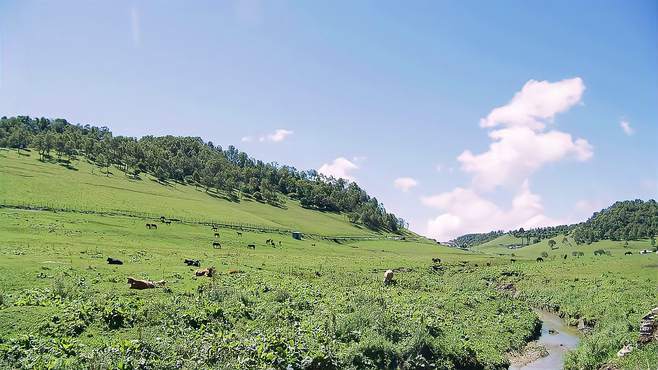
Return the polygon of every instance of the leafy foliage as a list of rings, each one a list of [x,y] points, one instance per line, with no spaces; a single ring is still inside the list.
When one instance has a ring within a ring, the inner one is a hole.
[[[591,243],[600,240],[608,239],[611,240],[637,240],[643,238],[651,238],[658,235],[658,205],[654,199],[643,201],[639,200],[616,202],[611,206],[601,211],[596,213],[584,223],[576,227],[573,232],[573,237],[577,243]]]

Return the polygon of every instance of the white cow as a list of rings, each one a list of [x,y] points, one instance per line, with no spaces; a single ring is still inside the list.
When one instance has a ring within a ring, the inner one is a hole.
[[[389,269],[390,270],[386,270],[384,274],[384,284],[386,285],[390,284],[393,280],[394,273],[393,271]]]

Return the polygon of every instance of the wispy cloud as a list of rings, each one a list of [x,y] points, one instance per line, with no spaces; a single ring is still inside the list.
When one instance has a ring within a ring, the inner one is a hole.
[[[252,136],[245,136],[241,138],[241,141],[247,143],[257,141],[262,143],[265,142],[279,143],[285,140],[289,137],[294,134],[294,131],[285,129],[278,129],[273,132],[268,134],[264,134],[260,136],[256,137]]]
[[[318,170],[318,172],[328,177],[341,178],[352,181],[354,181],[354,177],[350,174],[359,168],[356,164],[343,157],[338,157],[330,163],[326,163],[321,166]]]
[[[282,129],[276,129],[275,132],[262,136],[259,139],[260,142],[281,142],[294,133],[292,130]]]
[[[141,30],[140,15],[139,10],[136,6],[132,6],[130,15],[131,23],[131,32],[133,44],[134,47],[139,48],[141,45]]]
[[[394,180],[393,184],[395,188],[400,190],[403,192],[407,192],[411,189],[417,186],[418,186],[418,181],[410,177],[399,177]]]
[[[625,120],[621,120],[619,124],[622,129],[627,136],[631,136],[632,135],[636,132],[635,131],[631,126],[629,121]]]

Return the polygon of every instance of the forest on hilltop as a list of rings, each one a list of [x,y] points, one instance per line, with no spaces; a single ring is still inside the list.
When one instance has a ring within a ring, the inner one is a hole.
[[[125,136],[115,136],[107,127],[73,124],[64,119],[33,118],[26,116],[0,117],[0,147],[14,148],[19,151],[31,148],[37,151],[42,160],[49,159],[53,150],[58,161],[70,161],[79,156],[83,156],[108,172],[110,166],[116,166],[128,176],[137,178],[142,173],[151,174],[162,182],[172,181],[204,187],[206,191],[221,192],[236,202],[241,194],[274,206],[282,206],[281,195],[298,200],[303,207],[324,211],[346,213],[350,222],[364,225],[371,230],[384,230],[396,233],[407,227],[406,222],[392,213],[388,213],[383,205],[354,182],[324,176],[315,170],[300,171],[293,167],[255,160],[231,145],[226,149],[198,137],[156,136],[145,136],[139,139]]]
[[[637,199],[630,201],[620,201],[616,202],[611,206],[599,212],[594,213],[592,217],[585,222],[577,226],[573,231],[572,236],[577,243],[591,243],[600,240],[635,240],[643,238],[650,238],[658,235],[658,205],[654,199],[646,201]]]

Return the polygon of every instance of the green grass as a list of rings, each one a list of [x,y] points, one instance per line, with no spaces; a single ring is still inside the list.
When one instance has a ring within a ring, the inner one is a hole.
[[[36,154],[19,156],[15,151],[0,150],[0,189],[12,190],[0,192],[0,203],[22,203],[102,211],[116,210],[145,213],[183,219],[209,220],[260,225],[273,228],[297,229],[310,233],[333,235],[377,235],[373,231],[350,224],[345,215],[304,209],[295,201],[286,198],[283,209],[245,198],[236,202],[228,200],[221,194],[209,194],[202,189],[175,183],[161,184],[147,174],[142,174],[140,180],[134,180],[116,168],[110,168],[111,175],[107,176],[103,170],[82,159],[73,162],[70,167],[59,164],[40,162]]]
[[[197,223],[158,224],[157,231],[143,227],[150,219],[117,215],[40,211],[4,208],[0,213],[0,368],[139,368],[141,363],[154,368],[317,368],[422,368],[432,362],[438,368],[507,368],[506,352],[522,347],[537,331],[538,323],[533,306],[556,311],[572,324],[581,318],[594,326],[593,330],[567,358],[567,369],[594,369],[607,362],[626,369],[658,367],[657,345],[647,346],[620,360],[614,354],[624,343],[636,340],[639,318],[658,302],[658,255],[623,255],[624,251],[648,248],[648,240],[624,243],[605,241],[585,246],[563,245],[559,236],[557,250],[549,250],[547,241],[512,251],[493,243],[474,253],[437,245],[424,239],[337,242],[315,238],[294,241],[288,234],[245,231],[241,237],[233,229],[220,229],[221,250],[212,248],[213,230]],[[151,213],[189,219],[213,219],[296,229],[328,235],[381,235],[352,226],[342,215],[308,211],[289,201],[284,209],[245,200],[235,203],[180,184],[162,185],[146,177],[134,182],[115,169],[109,178],[85,162],[75,162],[75,170],[0,150],[0,197],[5,202],[47,204],[90,210],[116,210]],[[127,289],[126,277],[166,280],[166,288],[140,291]],[[220,271],[214,278],[199,278],[182,261],[186,258],[201,259],[203,267],[214,266]],[[383,286],[382,279],[385,269],[395,269],[396,285]],[[114,267],[104,261],[109,256],[123,260],[126,264]],[[432,270],[431,258],[441,257],[443,270]],[[513,284],[518,293],[514,296],[500,289],[503,284]],[[593,256],[595,249],[610,250],[611,256]],[[549,255],[542,264],[533,260],[545,251]],[[274,248],[265,244],[267,239],[283,242]],[[571,257],[571,251],[583,251],[584,257]],[[508,253],[516,253],[514,263]],[[254,250],[245,247],[253,242]]]

